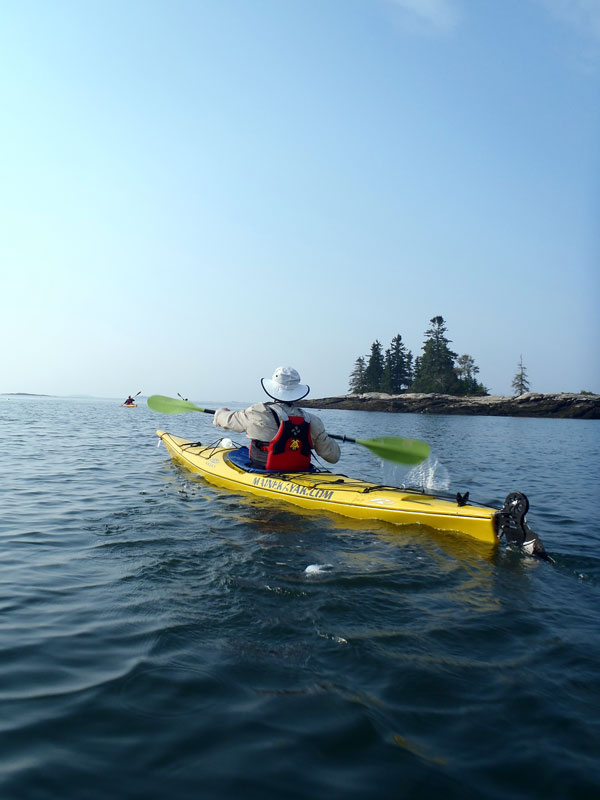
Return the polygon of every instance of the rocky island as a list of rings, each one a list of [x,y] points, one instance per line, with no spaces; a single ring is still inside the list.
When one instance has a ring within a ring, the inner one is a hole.
[[[410,393],[393,395],[380,392],[369,392],[361,394],[353,394],[312,400],[304,399],[301,405],[306,408],[381,411],[395,413],[406,413],[538,417],[570,418],[575,419],[600,419],[600,395],[592,394],[574,394],[568,393],[546,394],[528,392],[515,397],[508,397],[495,395],[483,396],[455,396],[440,394],[428,394]]]

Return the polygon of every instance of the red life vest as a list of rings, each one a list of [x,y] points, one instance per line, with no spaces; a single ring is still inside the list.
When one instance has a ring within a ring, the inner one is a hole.
[[[254,465],[263,469],[286,472],[307,471],[310,467],[311,451],[313,446],[310,431],[310,418],[302,416],[288,416],[284,409],[279,405],[269,404],[270,409],[279,425],[276,435],[270,442],[263,442],[256,440],[252,440],[249,451],[250,459]]]

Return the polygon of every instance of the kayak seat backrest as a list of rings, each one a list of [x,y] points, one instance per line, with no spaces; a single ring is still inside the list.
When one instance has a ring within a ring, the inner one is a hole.
[[[273,470],[266,470],[254,466],[250,460],[248,448],[244,446],[228,452],[226,458],[236,466],[241,468],[248,472],[255,473],[259,473],[263,474],[267,473],[278,472]],[[312,464],[307,472],[314,472],[319,471]]]

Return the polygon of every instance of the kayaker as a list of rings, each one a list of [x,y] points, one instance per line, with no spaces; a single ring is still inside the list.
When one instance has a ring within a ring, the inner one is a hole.
[[[320,418],[301,409],[295,404],[309,393],[310,387],[301,383],[299,374],[293,367],[277,367],[271,379],[262,378],[261,383],[264,390],[274,402],[257,403],[244,410],[232,411],[225,407],[215,410],[213,424],[218,427],[240,433],[245,433],[251,441],[249,452],[251,463],[258,468],[289,472],[309,470],[312,449],[328,463],[336,463],[341,456],[338,443],[327,435],[324,424]]]

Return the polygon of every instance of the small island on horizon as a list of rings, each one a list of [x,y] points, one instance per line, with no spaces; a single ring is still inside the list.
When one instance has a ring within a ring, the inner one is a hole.
[[[391,394],[383,392],[367,392],[317,399],[303,399],[301,405],[307,408],[376,411],[395,413],[409,413],[496,416],[537,417],[583,419],[600,419],[600,395],[584,393],[565,393],[547,394],[532,392],[527,392],[517,396],[509,397],[497,395],[473,396],[457,396],[433,393],[413,393]]]
[[[376,339],[371,346],[370,355],[358,357],[349,376],[349,394],[304,402],[308,407],[432,414],[544,417],[590,419],[600,419],[600,395],[588,391],[551,393],[532,392],[522,354],[519,360],[516,373],[512,380],[512,396],[493,395],[478,378],[480,371],[473,357],[466,353],[459,355],[450,348],[451,341],[447,335],[447,326],[443,316],[438,315],[430,318],[430,327],[426,330],[421,354],[414,356],[397,333],[387,349]]]
[[[39,397],[50,397],[55,396],[41,393],[19,392],[7,392],[2,394],[2,396],[16,396]]]

